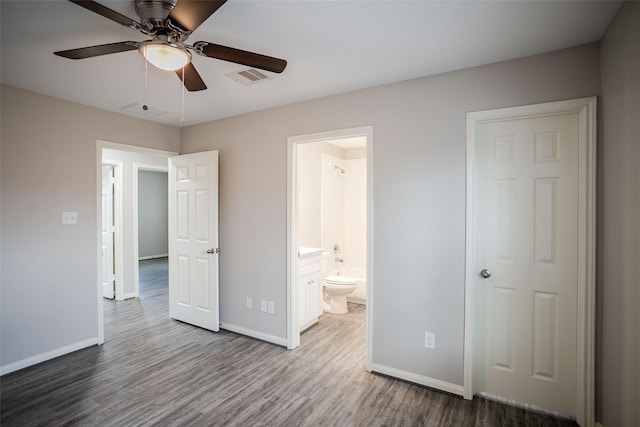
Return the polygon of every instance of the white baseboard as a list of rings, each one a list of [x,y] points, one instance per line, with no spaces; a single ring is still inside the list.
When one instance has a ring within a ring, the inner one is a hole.
[[[370,367],[371,371],[394,377],[414,383],[436,389],[457,395],[464,396],[464,388],[463,386],[451,383],[425,376],[405,371],[379,364],[371,362]]]
[[[146,260],[154,259],[159,258],[167,258],[168,256],[168,254],[158,254],[160,255],[156,255],[139,257],[139,261]]]
[[[246,328],[239,326],[221,322],[220,324],[220,328],[243,335],[264,341],[270,343],[285,347],[287,346],[287,342],[286,338],[276,336],[264,333]]]
[[[134,292],[132,293],[125,293],[123,296],[123,300],[125,300],[138,297],[138,295]]]
[[[95,337],[69,345],[34,356],[15,362],[0,367],[0,375],[4,375],[52,359],[78,350],[98,344],[98,339]]]

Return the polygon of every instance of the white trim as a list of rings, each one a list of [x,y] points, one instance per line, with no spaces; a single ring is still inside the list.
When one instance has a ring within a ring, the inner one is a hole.
[[[133,163],[132,187],[133,215],[133,237],[133,259],[138,261],[143,259],[139,257],[139,238],[138,215],[138,209],[139,205],[138,201],[139,187],[139,182],[138,178],[139,171],[146,171],[163,172],[168,174],[169,168],[168,166],[162,166],[139,163]],[[131,297],[139,297],[139,266],[138,262],[133,262],[134,272],[134,291]],[[162,256],[145,257],[145,259],[149,259]],[[168,257],[168,254],[163,255]]]
[[[5,375],[36,364],[41,363],[72,352],[85,348],[99,344],[99,340],[96,336],[92,338],[81,341],[62,347],[40,354],[5,365],[0,368],[0,375]]]
[[[147,154],[170,157],[175,156],[180,154],[177,152],[162,150],[138,146],[107,141],[101,140],[96,140],[100,148],[100,154],[103,149],[109,149],[132,152],[142,154]]]
[[[220,328],[228,331],[236,333],[263,341],[273,344],[286,347],[287,345],[287,341],[285,338],[257,331],[239,326],[226,323],[220,322]]]
[[[97,291],[96,295],[97,301],[96,311],[97,329],[97,344],[101,346],[104,342],[104,321],[103,296],[103,287],[102,280],[103,276],[102,255],[102,235],[101,231],[102,217],[102,149],[101,144],[97,141],[96,148],[96,218],[97,222],[96,231],[96,275]]]
[[[475,254],[476,241],[474,224],[473,185],[475,130],[479,124],[504,120],[578,113],[580,118],[579,155],[579,246],[578,309],[577,394],[576,419],[579,425],[590,427],[594,425],[595,337],[595,227],[596,161],[596,97],[571,100],[467,113],[466,160],[466,249],[465,276],[465,323],[464,346],[464,399],[471,399],[473,395],[473,351],[475,304]]]
[[[373,210],[373,186],[372,157],[373,149],[372,126],[357,127],[288,137],[287,202],[287,337],[286,344],[288,349],[294,349],[300,345],[300,334],[297,316],[297,293],[295,287],[297,252],[297,219],[295,213],[297,202],[297,178],[295,173],[297,166],[297,148],[299,144],[360,136],[366,136],[367,164],[367,260],[367,291],[366,295],[367,315],[367,328],[366,369],[370,371],[372,348],[372,338],[373,288],[374,278],[372,272],[372,254],[373,230],[372,214]]]
[[[462,396],[464,391],[463,386],[410,372],[387,366],[376,363],[370,363],[371,371],[405,380],[417,384],[443,391],[457,395]]]
[[[146,256],[142,257],[138,257],[138,259],[139,261],[155,259],[163,258],[167,258],[168,256],[168,254],[157,254],[159,255]]]

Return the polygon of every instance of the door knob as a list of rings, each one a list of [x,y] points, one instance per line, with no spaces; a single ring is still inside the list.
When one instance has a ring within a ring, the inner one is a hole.
[[[214,254],[218,252],[218,249],[216,248],[211,248],[206,251],[209,254]]]
[[[483,278],[489,278],[491,275],[491,271],[487,269],[483,269],[482,271],[481,269],[480,276]]]

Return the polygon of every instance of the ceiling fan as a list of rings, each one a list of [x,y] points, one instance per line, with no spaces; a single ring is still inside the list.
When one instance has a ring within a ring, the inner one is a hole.
[[[208,18],[224,4],[227,0],[135,0],[135,9],[140,23],[95,1],[89,0],[68,0],[106,18],[140,32],[152,38],[145,41],[125,41],[68,50],[54,52],[55,55],[71,59],[82,59],[133,50],[138,50],[152,65],[165,70],[174,70],[179,77],[184,79],[184,85],[188,91],[198,91],[208,89],[191,61],[192,51],[200,55],[236,63],[281,74],[287,64],[285,60],[204,41],[199,41],[191,45],[185,43],[189,36]]]

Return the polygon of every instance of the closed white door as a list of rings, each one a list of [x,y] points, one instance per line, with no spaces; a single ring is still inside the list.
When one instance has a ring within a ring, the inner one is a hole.
[[[577,414],[577,340],[579,185],[579,115],[575,113],[554,116],[487,123],[480,125],[478,142],[475,151],[477,168],[475,200],[476,214],[478,277],[476,284],[476,342],[474,380],[476,392],[572,416]]]
[[[169,160],[169,284],[170,316],[175,319],[214,331],[219,331],[218,236],[218,151],[210,151],[173,157]]]
[[[114,249],[114,222],[113,207],[114,187],[113,166],[109,165],[102,165],[102,212],[101,235],[102,267],[102,279],[103,297],[113,299],[115,295]]]

